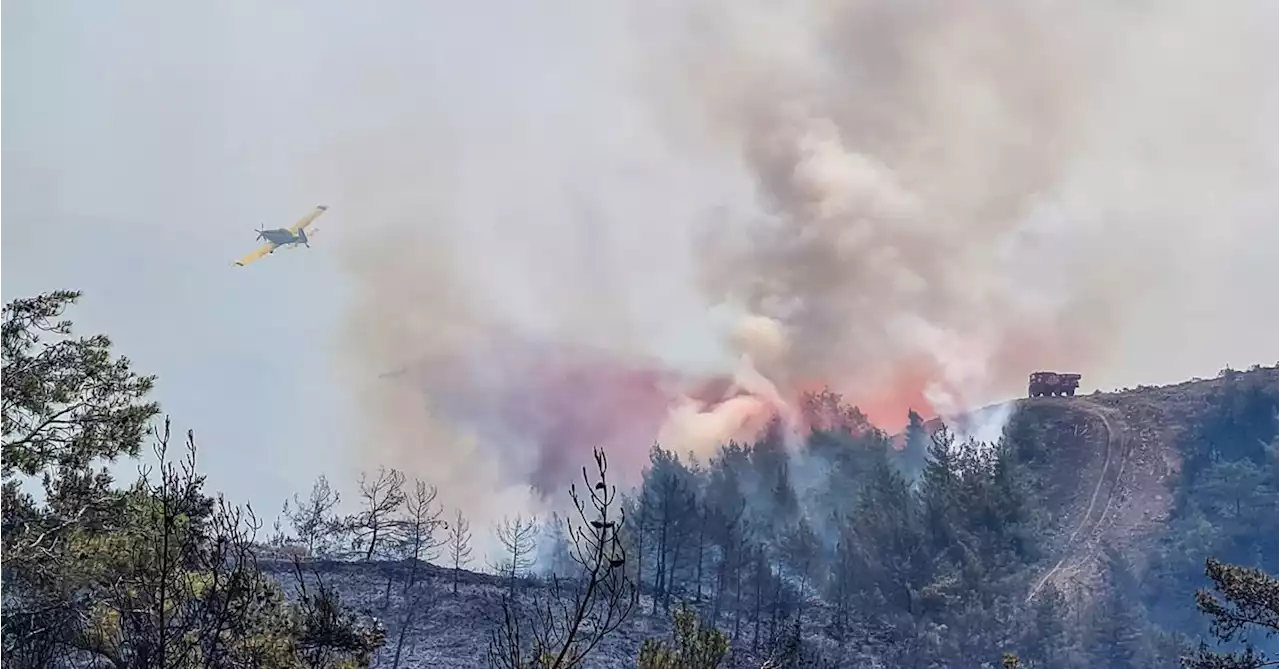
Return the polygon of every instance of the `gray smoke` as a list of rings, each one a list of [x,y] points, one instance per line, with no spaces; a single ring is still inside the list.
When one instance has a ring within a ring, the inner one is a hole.
[[[469,25],[466,41],[435,53],[457,59],[421,72],[371,72],[366,103],[380,118],[317,160],[343,208],[360,212],[361,224],[344,234],[356,297],[342,354],[368,412],[371,439],[357,458],[407,466],[442,484],[445,496],[483,518],[507,504],[531,504],[527,484],[567,484],[594,442],[605,442],[633,479],[652,438],[701,453],[787,409],[798,391],[828,383],[893,431],[908,411],[955,413],[1018,394],[1035,368],[1080,371],[1086,388],[1162,382],[1277,358],[1275,2],[978,3],[672,0],[623,3],[497,3]],[[546,402],[545,376],[562,374],[482,353],[499,332],[511,341],[547,342],[614,360],[591,368],[638,367],[661,377],[734,379],[738,389],[726,403],[695,400],[680,386],[601,371],[592,380],[556,385],[556,402]],[[641,403],[599,389],[613,377],[643,386]],[[417,383],[389,383],[377,374],[418,364]],[[450,388],[432,368],[480,380]],[[548,412],[574,416],[547,430]]]

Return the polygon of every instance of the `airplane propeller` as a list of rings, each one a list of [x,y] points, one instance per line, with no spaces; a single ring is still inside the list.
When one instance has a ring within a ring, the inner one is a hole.
[[[261,224],[258,229],[254,230],[257,232],[257,240],[262,240],[265,238],[264,235],[265,230],[263,228]]]

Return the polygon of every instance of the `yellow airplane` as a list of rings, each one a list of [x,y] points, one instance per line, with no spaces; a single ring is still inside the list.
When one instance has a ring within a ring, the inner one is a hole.
[[[304,229],[328,209],[326,205],[319,205],[290,228],[264,230],[260,227],[257,231],[259,240],[266,240],[267,244],[235,262],[235,266],[244,266],[267,255],[271,254],[281,247],[295,246],[301,244],[309,248],[308,237]]]

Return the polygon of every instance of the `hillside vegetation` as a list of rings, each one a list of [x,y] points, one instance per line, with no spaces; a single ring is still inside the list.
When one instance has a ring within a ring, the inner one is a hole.
[[[434,487],[389,469],[368,473],[355,492],[361,511],[340,517],[338,492],[322,478],[308,495],[292,497],[285,522],[266,533],[251,511],[205,493],[191,434],[184,454],[170,443],[168,422],[152,436],[163,466],[122,489],[100,468],[103,460],[136,457],[160,408],[146,399],[152,382],[112,355],[105,337],[74,339],[60,314],[77,296],[66,292],[10,303],[4,313],[4,659],[20,666],[211,667],[431,666],[436,667],[967,667],[1000,666],[1076,667],[1261,666],[1267,659],[1241,649],[1274,636],[1277,527],[1277,368],[1257,368],[1173,386],[1020,401],[999,444],[964,442],[911,414],[899,448],[833,393],[812,396],[805,409],[842,418],[793,445],[777,430],[753,444],[726,444],[710,462],[695,463],[655,446],[638,490],[616,491],[603,453],[585,467],[571,518],[511,518],[499,528],[474,527],[436,504]],[[470,550],[470,534],[493,531],[506,548],[505,557],[481,566]]]

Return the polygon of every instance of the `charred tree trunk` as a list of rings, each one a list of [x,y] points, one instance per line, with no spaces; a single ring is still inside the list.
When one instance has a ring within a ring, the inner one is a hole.
[[[641,497],[639,504],[636,534],[636,572],[635,583],[642,592],[644,580],[643,569],[645,550],[644,552],[647,514],[645,500]]]
[[[766,566],[763,552],[761,552],[757,560],[757,566],[755,596],[755,605],[753,617],[754,623],[753,650],[759,649],[762,593],[763,587],[765,570]]]
[[[735,580],[734,590],[735,594],[735,611],[734,620],[733,639],[738,640],[741,629],[742,605],[742,558],[745,552],[745,538],[740,541],[735,562],[734,576]]]
[[[698,536],[696,546],[697,552],[696,575],[696,591],[695,600],[700,608],[702,603],[703,589],[703,567],[705,548],[704,544],[705,540],[705,531],[707,518],[705,510],[700,514]]]
[[[675,590],[676,584],[676,576],[679,563],[680,550],[683,543],[681,535],[677,533],[672,545],[671,559],[667,571],[667,583],[664,589],[664,600],[663,605],[664,613],[669,614],[672,594]]]
[[[714,624],[718,624],[722,611],[724,595],[727,589],[728,577],[728,553],[726,552],[721,558],[716,570],[716,586],[713,601],[713,607],[712,620]]]
[[[651,613],[656,615],[660,599],[664,601],[665,595],[663,589],[665,582],[667,543],[667,535],[669,520],[665,503],[664,504],[663,513],[659,520],[661,527],[659,532],[655,570]]]

